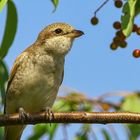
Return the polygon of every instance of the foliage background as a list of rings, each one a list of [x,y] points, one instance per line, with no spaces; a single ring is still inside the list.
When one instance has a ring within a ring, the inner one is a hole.
[[[65,77],[59,95],[63,95],[67,93],[79,91],[83,93],[90,98],[97,98],[105,93],[117,91],[130,91],[128,92],[138,91],[140,86],[139,70],[140,66],[139,59],[134,59],[132,56],[132,51],[137,48],[139,48],[140,41],[140,37],[133,33],[127,40],[128,42],[128,47],[124,49],[119,49],[115,51],[110,50],[109,46],[115,33],[114,29],[112,27],[113,22],[121,19],[122,12],[114,7],[114,2],[110,0],[103,9],[101,9],[97,15],[100,21],[99,25],[95,27],[90,24],[90,20],[93,16],[94,10],[103,2],[102,0],[94,1],[89,0],[89,1],[74,0],[68,1],[60,1],[55,12],[53,12],[54,6],[50,0],[32,1],[34,0],[26,1],[18,1],[14,0],[18,16],[18,20],[13,14],[14,9],[12,7],[9,18],[7,37],[4,44],[0,47],[9,45],[10,49],[7,56],[3,59],[10,70],[16,57],[28,46],[34,42],[39,32],[47,25],[59,21],[68,23],[79,29],[83,30],[86,35],[75,41],[72,50],[66,59],[65,70]],[[68,136],[64,136],[66,126],[62,127],[58,130],[54,139],[72,139],[81,140],[86,138],[91,139],[96,136],[97,139],[122,139],[123,135],[123,140],[139,138],[139,125],[131,125],[126,129],[119,124],[113,125],[92,125],[92,129],[89,125],[74,125],[71,125],[67,128]],[[115,103],[123,103],[120,109],[135,111],[139,111],[139,96],[135,95],[126,98],[125,100],[120,100],[124,97],[110,97],[105,100]],[[7,5],[0,13],[0,39],[1,43],[4,33],[4,28],[6,23]],[[57,128],[55,125],[51,127],[43,125],[36,127],[37,130],[40,130],[38,135],[42,136],[46,131],[50,137],[54,135],[54,130],[49,131],[50,129]],[[0,71],[0,75],[1,89],[4,93],[4,83],[7,79],[7,72],[3,68],[3,63],[1,60]],[[70,109],[68,102],[64,105],[68,108],[62,108],[61,110],[69,111],[79,109],[76,107]],[[24,133],[22,139],[27,138],[30,133],[31,127],[28,127]],[[18,26],[15,38],[12,46],[10,42],[14,36],[16,24],[18,22]],[[135,18],[135,22],[139,25],[140,18],[139,15]],[[89,105],[88,111],[91,111],[93,106]],[[109,107],[109,112],[117,109]],[[64,103],[59,103],[59,101],[55,108]],[[9,0],[11,9],[13,3]],[[135,108],[131,106],[135,104]],[[83,109],[87,111],[87,108]],[[83,135],[80,138],[79,135]],[[1,49],[2,54],[4,53]]]

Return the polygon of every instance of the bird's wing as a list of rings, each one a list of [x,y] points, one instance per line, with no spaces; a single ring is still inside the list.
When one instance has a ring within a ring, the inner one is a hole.
[[[27,55],[27,52],[23,52],[23,53],[19,55],[15,61],[9,76],[8,82],[7,86],[6,93],[7,94],[9,88],[16,73],[19,67],[23,61],[23,58],[24,60]],[[6,98],[5,96],[4,109],[4,113],[7,113],[5,112],[6,106]]]
[[[60,85],[62,84],[64,77],[64,68],[63,70],[62,77]]]
[[[64,67],[63,69],[62,76],[60,84],[61,85],[63,81],[64,77]],[[63,63],[65,63],[65,58],[64,61]]]
[[[17,71],[17,70],[22,63],[23,62],[23,58],[24,60],[27,55],[27,52],[24,52],[20,54],[15,61],[9,76],[7,88],[7,92],[13,79]]]

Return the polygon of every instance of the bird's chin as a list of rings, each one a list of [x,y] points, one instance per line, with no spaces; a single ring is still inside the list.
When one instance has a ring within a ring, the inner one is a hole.
[[[58,55],[65,55],[70,51],[72,44],[73,40],[69,39],[71,38],[61,37],[57,37],[52,39],[46,40],[45,44],[46,48],[48,51]]]
[[[47,52],[52,54],[60,56],[64,56],[68,54],[68,53],[71,49],[71,47],[67,48],[65,48],[61,49],[63,48],[58,49],[58,48],[54,50],[55,49],[47,49]]]

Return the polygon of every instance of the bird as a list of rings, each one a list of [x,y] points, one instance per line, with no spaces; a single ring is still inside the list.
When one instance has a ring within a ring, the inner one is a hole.
[[[83,31],[77,30],[72,26],[66,23],[57,22],[59,23],[54,23],[49,25],[42,30],[39,34],[35,42],[21,53],[16,59],[11,70],[8,81],[5,98],[4,114],[8,115],[10,114],[17,113],[22,116],[25,112],[30,114],[37,113],[48,108],[51,108],[55,100],[60,86],[63,80],[64,70],[65,57],[71,49],[74,39],[80,37],[85,33]],[[4,140],[20,140],[24,129],[26,125],[13,125],[7,126],[5,128]]]

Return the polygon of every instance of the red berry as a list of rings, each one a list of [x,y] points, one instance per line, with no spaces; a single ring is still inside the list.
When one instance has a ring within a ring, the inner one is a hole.
[[[136,31],[137,35],[140,35],[140,27],[136,29],[138,30]]]
[[[126,37],[122,31],[123,30],[120,30],[116,32],[116,36],[118,36],[122,39],[120,40],[125,40],[126,38]]]
[[[140,57],[140,50],[138,49],[137,49],[133,51],[133,56],[136,58]]]
[[[113,42],[116,44],[119,44],[121,40],[122,39],[118,36],[117,36],[113,38]]]
[[[91,24],[93,25],[97,25],[99,23],[99,19],[95,16],[91,18]]]
[[[111,43],[110,47],[112,50],[116,50],[118,47],[118,45],[114,43]]]
[[[126,39],[126,37],[122,31],[120,31],[120,35],[119,36],[122,40]]]
[[[120,8],[122,7],[123,3],[121,0],[115,0],[115,4],[114,2],[115,7]]]
[[[127,42],[124,40],[120,42],[119,45],[121,48],[126,48],[127,46]]]
[[[117,21],[113,23],[113,27],[116,29],[120,29],[121,27],[121,23],[118,21]]]
[[[119,36],[121,31],[120,30],[116,32],[116,36]]]

